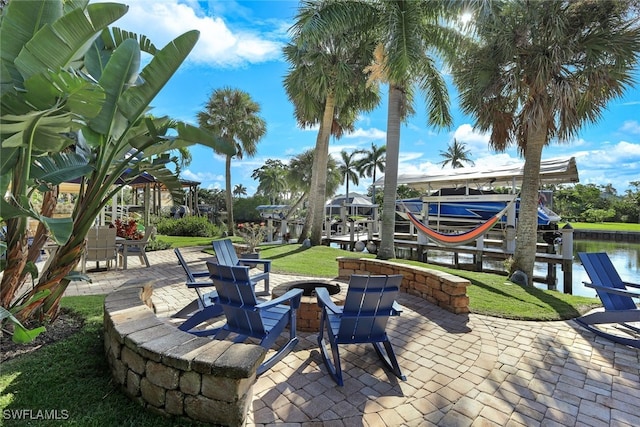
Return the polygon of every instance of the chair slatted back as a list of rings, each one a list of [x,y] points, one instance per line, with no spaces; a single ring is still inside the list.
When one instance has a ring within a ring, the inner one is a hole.
[[[224,239],[220,240],[216,240],[212,241],[213,247],[214,252],[219,264],[230,266],[235,266],[239,264],[239,260],[236,252],[230,239]]]
[[[187,282],[196,282],[196,279],[193,274],[187,263],[178,248],[174,248],[174,252],[176,255],[180,264],[184,270],[187,277]]]
[[[389,317],[396,314],[393,305],[398,293],[402,279],[402,275],[379,276],[351,275],[337,337],[338,343],[369,342],[383,339],[386,335],[385,331]]]
[[[152,226],[145,227],[145,233],[142,239],[138,241],[138,245],[133,245],[128,248],[129,252],[139,252],[143,250],[149,242],[149,241],[156,233],[156,227]]]
[[[222,306],[227,320],[227,326],[230,331],[241,334],[257,337],[265,336],[267,332],[260,313],[255,307],[259,302],[256,297],[254,287],[249,276],[249,268],[245,266],[230,266],[218,264],[208,261],[207,266],[219,297],[219,302]]]
[[[606,253],[584,253],[580,252],[578,255],[592,283],[600,286],[621,289],[626,289],[626,287],[616,270],[609,257]],[[596,291],[606,311],[607,310],[629,310],[637,308],[632,298],[627,296],[612,294],[597,290]]]
[[[86,237],[87,241],[86,246],[86,261],[104,261],[114,259],[116,256],[116,229],[105,226],[99,226],[97,227],[92,227],[88,232]]]

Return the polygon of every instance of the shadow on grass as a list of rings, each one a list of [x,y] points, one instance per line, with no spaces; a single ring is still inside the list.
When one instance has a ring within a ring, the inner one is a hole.
[[[546,310],[550,309],[557,314],[557,318],[548,320],[569,320],[580,316],[590,309],[598,306],[598,303],[588,304],[576,308],[576,306],[568,303],[557,297],[551,292],[547,292],[532,286],[521,286],[516,284],[510,285],[523,291],[531,297],[528,299],[522,298],[476,279],[467,278],[473,285],[478,287],[497,298],[512,300],[531,306],[535,306]],[[542,320],[540,319],[530,319],[523,317],[504,315],[504,318],[523,320]]]
[[[287,246],[291,248],[290,249],[276,255],[270,255],[267,259],[273,260],[287,257],[296,254],[302,253],[310,249],[311,248],[307,248],[297,245],[289,245]]]

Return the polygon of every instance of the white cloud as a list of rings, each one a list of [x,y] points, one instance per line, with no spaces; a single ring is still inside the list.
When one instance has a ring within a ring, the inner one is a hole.
[[[221,67],[235,67],[250,63],[259,63],[280,58],[282,44],[285,34],[280,23],[270,24],[277,29],[270,32],[262,33],[257,30],[235,30],[220,16],[206,16],[201,8],[196,8],[196,3],[185,4],[174,1],[129,1],[129,11],[123,18],[117,21],[117,26],[127,30],[146,35],[159,49],[179,35],[187,31],[195,29],[200,31],[200,39],[186,61]]]
[[[224,175],[211,173],[207,172],[193,172],[189,169],[181,171],[180,177],[184,179],[200,182],[205,182],[220,181],[224,182]]]
[[[628,132],[634,134],[640,134],[640,124],[638,121],[632,120],[627,120],[629,121],[625,121],[620,129],[621,132]]]
[[[486,152],[489,143],[490,135],[489,133],[482,133],[476,130],[469,124],[463,124],[456,129],[453,133],[453,138],[459,142],[464,143],[473,151],[480,149]]]
[[[350,133],[344,135],[345,138],[365,138],[371,140],[380,140],[386,138],[386,132],[375,128],[365,129],[361,128],[357,128],[354,132]]]
[[[613,145],[609,146],[604,149],[600,149],[588,151],[582,151],[575,154],[581,184],[590,184],[605,185],[610,183],[617,189],[619,193],[623,193],[629,186],[629,182],[638,180],[640,176],[640,143],[634,143],[625,141],[621,141]]]

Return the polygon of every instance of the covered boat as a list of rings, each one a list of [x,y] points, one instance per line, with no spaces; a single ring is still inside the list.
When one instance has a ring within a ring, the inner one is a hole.
[[[428,211],[428,223],[444,226],[474,226],[491,218],[502,210],[514,199],[515,195],[462,188],[444,188],[420,199],[408,199],[396,201],[397,214],[408,220],[407,212],[412,212],[416,217],[424,219],[425,211]],[[550,198],[550,193],[540,192],[538,211],[538,225],[545,229],[555,224],[562,218],[545,205]],[[519,200],[515,199],[516,219],[519,213]],[[506,214],[500,218],[501,223],[506,221]]]

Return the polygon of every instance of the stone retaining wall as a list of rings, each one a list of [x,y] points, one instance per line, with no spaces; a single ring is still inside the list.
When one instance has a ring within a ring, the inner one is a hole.
[[[256,370],[264,359],[266,351],[262,347],[252,344],[235,344],[228,341],[217,341],[192,335],[179,330],[157,318],[150,307],[152,285],[123,286],[107,296],[104,305],[104,339],[106,356],[114,379],[128,396],[150,410],[169,416],[182,417],[215,424],[235,426],[244,424],[249,405],[252,400],[252,391],[256,378]]]
[[[471,284],[468,280],[457,276],[436,270],[387,261],[368,258],[358,258],[341,257],[337,258],[339,266],[339,278],[348,279],[351,274],[369,274],[373,275],[380,274],[403,274],[403,279],[401,285],[401,291],[420,297],[444,309],[456,314],[469,313],[469,298],[466,293],[466,288]]]

